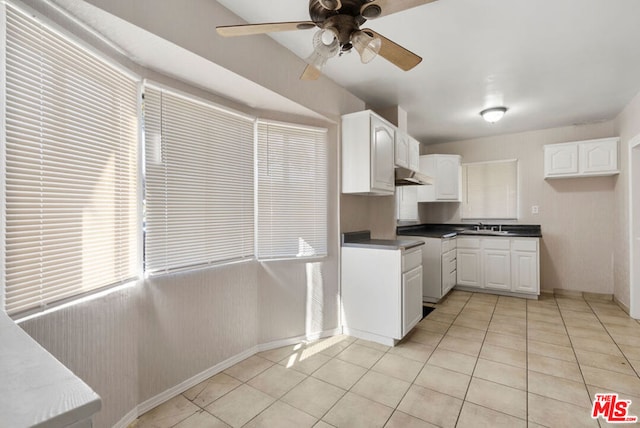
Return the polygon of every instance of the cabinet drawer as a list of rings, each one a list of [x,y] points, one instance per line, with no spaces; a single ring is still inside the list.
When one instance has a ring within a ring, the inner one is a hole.
[[[442,270],[444,276],[456,270],[457,263],[456,256],[456,252],[457,251],[453,250],[444,255],[442,259]]]
[[[482,247],[485,249],[506,250],[510,250],[510,239],[497,238],[499,239],[482,239]]]
[[[456,249],[456,239],[442,239],[442,252],[443,254],[452,250]]]
[[[464,248],[479,249],[480,247],[480,239],[478,238],[457,238],[457,248]]]
[[[422,249],[420,246],[419,248],[410,250],[404,253],[402,257],[402,272],[404,273],[416,268],[417,267],[422,265]]]
[[[519,251],[530,251],[534,252],[538,250],[538,239],[513,239],[511,245],[512,250]]]

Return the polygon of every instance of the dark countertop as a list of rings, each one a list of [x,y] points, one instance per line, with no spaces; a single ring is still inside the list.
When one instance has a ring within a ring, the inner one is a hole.
[[[354,232],[344,233],[342,236],[342,246],[345,247],[368,248],[394,250],[405,250],[417,247],[425,243],[419,240],[403,239],[390,240],[382,239],[371,239],[370,231],[361,231],[359,232]]]
[[[399,226],[396,233],[400,236],[416,236],[438,238],[446,238],[456,236],[492,236],[515,237],[532,237],[541,238],[542,236],[540,225],[502,224],[483,224],[481,228],[486,228],[491,229],[492,226],[497,232],[501,225],[501,230],[506,233],[500,234],[492,233],[488,230],[484,233],[482,231],[475,232],[476,224],[418,224],[420,225]],[[470,234],[466,234],[465,231],[475,231]]]

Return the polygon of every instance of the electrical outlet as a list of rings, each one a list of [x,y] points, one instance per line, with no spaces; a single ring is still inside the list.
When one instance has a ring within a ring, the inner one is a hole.
[[[536,215],[539,214],[539,206],[537,205],[533,205],[531,209],[532,214]]]

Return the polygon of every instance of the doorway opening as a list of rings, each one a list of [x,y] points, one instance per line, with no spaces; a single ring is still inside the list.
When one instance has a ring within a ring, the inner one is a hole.
[[[633,318],[640,319],[640,134],[630,142],[630,191],[629,195],[630,219],[630,313]]]

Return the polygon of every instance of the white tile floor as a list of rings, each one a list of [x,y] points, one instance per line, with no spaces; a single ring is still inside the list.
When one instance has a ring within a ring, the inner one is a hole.
[[[591,401],[597,392],[615,392],[632,401],[629,413],[640,416],[640,324],[611,302],[543,296],[537,301],[455,291],[413,330],[402,343],[393,348],[340,335],[313,343],[282,348],[255,355],[200,384],[142,416],[132,426],[138,427],[339,427],[527,427],[595,427],[608,425],[590,418]]]

